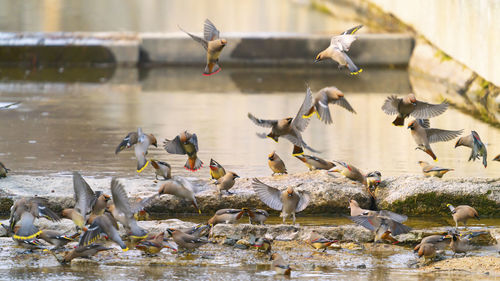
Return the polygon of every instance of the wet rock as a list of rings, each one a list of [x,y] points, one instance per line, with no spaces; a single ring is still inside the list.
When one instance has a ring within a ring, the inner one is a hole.
[[[366,269],[366,265],[364,264],[359,264],[361,265],[357,265],[356,268],[361,269]]]
[[[74,267],[80,267],[99,266],[99,262],[91,259],[81,258],[76,258],[72,260],[71,261],[71,266]]]
[[[479,257],[471,257],[455,258],[439,261],[422,268],[420,269],[429,272],[464,271],[470,272],[483,273],[483,274],[487,272],[492,275],[500,275],[500,257],[486,256]]]
[[[238,240],[239,239],[230,238],[226,238],[223,243],[224,245],[233,246],[235,245]]]

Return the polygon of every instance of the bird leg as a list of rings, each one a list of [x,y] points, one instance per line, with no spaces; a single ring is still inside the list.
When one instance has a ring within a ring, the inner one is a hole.
[[[296,222],[296,218],[295,213],[292,213],[293,219],[293,224],[294,226]]]

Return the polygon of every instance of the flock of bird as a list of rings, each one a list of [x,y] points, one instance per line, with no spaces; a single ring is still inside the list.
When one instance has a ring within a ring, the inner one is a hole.
[[[164,179],[157,193],[150,197],[135,201],[130,200],[123,184],[116,178],[112,178],[110,189],[111,196],[102,191],[94,191],[78,172],[73,172],[73,183],[75,203],[74,208],[62,210],[62,217],[74,221],[76,233],[70,236],[53,230],[39,229],[35,223],[36,219],[42,217],[58,222],[62,218],[49,208],[46,199],[39,197],[18,199],[12,207],[8,225],[3,225],[17,244],[30,249],[43,249],[50,252],[63,264],[77,257],[90,257],[99,252],[111,249],[99,242],[102,237],[112,241],[125,251],[132,247],[150,254],[156,254],[164,248],[193,250],[207,243],[213,226],[220,223],[234,223],[247,214],[249,222],[263,224],[270,215],[266,210],[251,208],[218,210],[205,224],[185,229],[170,229],[160,233],[149,233],[137,223],[145,214],[144,209],[160,196],[166,194],[177,196],[192,204],[200,214],[195,195],[198,188],[195,183],[183,177],[171,175],[171,167],[168,163],[154,159],[148,159],[148,146],[158,146],[155,136],[139,130],[127,134],[116,148],[115,154],[133,147],[137,161],[136,171],[140,173],[150,164],[155,169],[155,177]],[[320,169],[339,173],[348,178],[364,185],[371,196],[375,197],[373,190],[381,183],[381,172],[375,171],[365,174],[352,165],[341,161],[327,161],[316,156],[304,154],[304,149],[317,152],[306,144],[302,136],[313,115],[328,125],[332,123],[330,104],[337,105],[355,114],[356,112],[339,89],[332,87],[323,88],[315,94],[307,87],[304,100],[295,117],[290,117],[278,120],[261,119],[248,112],[248,118],[259,127],[271,128],[269,133],[257,133],[258,137],[269,138],[277,142],[283,137],[293,144],[292,154],[305,164],[310,170]],[[449,141],[459,136],[463,130],[444,130],[430,127],[429,119],[444,113],[448,107],[448,103],[432,104],[417,99],[413,93],[403,97],[389,96],[381,108],[387,115],[396,115],[393,125],[403,126],[407,117],[415,117],[407,126],[419,150],[423,151],[437,161],[437,157],[430,145],[436,142]],[[354,199],[349,204],[351,220],[375,233],[375,241],[385,240],[397,243],[395,236],[409,232],[411,228],[403,224],[407,220],[407,216],[384,210],[377,211],[362,209]],[[473,207],[465,205],[455,207],[448,204],[456,225],[447,235],[434,235],[426,238],[414,248],[420,257],[431,258],[448,243],[455,253],[467,252],[467,241],[477,233],[459,234],[458,223],[466,224],[468,219],[480,217]],[[295,225],[295,215],[308,207],[311,198],[308,192],[299,192],[290,186],[284,190],[273,187],[254,177],[252,184],[253,189],[261,201],[271,209],[280,211],[284,222],[291,216]],[[329,47],[317,55],[316,62],[329,58],[339,63],[339,67],[347,67],[351,74],[358,74],[363,70],[356,66],[346,53],[356,38],[355,33],[362,25],[350,29],[332,38]],[[171,139],[164,139],[164,148],[168,154],[188,155],[184,167],[193,172],[200,169],[204,163],[197,157],[198,147],[198,138],[196,134],[185,131]],[[203,75],[213,75],[221,70],[217,60],[227,41],[220,38],[218,29],[207,19],[204,26],[203,38],[185,32],[205,48],[208,57]],[[229,194],[238,176],[235,172],[227,171],[216,161],[211,158],[209,168],[220,197],[224,192]],[[290,274],[291,268],[281,255],[272,251],[272,241],[262,236],[251,243],[260,251],[270,254],[273,269],[280,274]],[[471,148],[470,160],[481,158],[485,168],[487,155],[485,146],[476,131],[472,131],[470,135],[460,138],[454,147],[465,146]],[[268,156],[268,165],[274,174],[287,174],[286,166],[277,153],[273,152]],[[426,162],[419,161],[426,176],[441,177],[451,169],[437,167]],[[309,241],[311,246],[317,249],[325,249],[335,242],[313,232]],[[75,241],[79,237],[78,246],[60,255],[55,254],[55,249],[63,249],[67,243]],[[126,244],[120,235],[118,222],[125,228],[127,235]],[[0,177],[6,177],[9,170],[0,162]],[[53,245],[54,249],[49,250],[41,240]],[[170,236],[177,246],[171,244]],[[500,155],[493,160],[500,161]]]

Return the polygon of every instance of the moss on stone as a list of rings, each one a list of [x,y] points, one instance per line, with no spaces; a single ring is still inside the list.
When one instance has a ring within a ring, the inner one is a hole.
[[[412,216],[439,216],[450,216],[450,211],[446,204],[451,204],[455,206],[460,205],[469,205],[475,208],[479,213],[481,217],[500,217],[500,206],[494,201],[488,198],[489,193],[480,195],[473,195],[469,194],[459,195],[435,192],[418,194],[407,198],[403,200],[397,200],[391,203],[381,202],[380,207],[398,213],[409,214]]]
[[[323,2],[319,1],[311,1],[310,5],[312,9],[313,9],[319,12],[330,15],[333,15],[333,13]]]
[[[3,197],[1,198],[0,199],[0,214],[4,215],[9,214],[10,214],[10,209],[13,204],[13,200],[11,198]]]

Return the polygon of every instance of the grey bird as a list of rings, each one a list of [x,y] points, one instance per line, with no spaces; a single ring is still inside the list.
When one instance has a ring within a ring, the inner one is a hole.
[[[424,161],[418,161],[418,164],[422,167],[422,171],[425,176],[428,177],[435,177],[442,178],[444,174],[445,174],[450,171],[453,171],[453,169],[444,168],[429,164],[428,162]]]
[[[269,213],[266,211],[261,209],[249,208],[242,208],[242,210],[246,211],[247,214],[249,218],[249,222],[250,224],[255,223],[259,224],[264,225],[264,223],[267,219],[269,217]]]
[[[180,248],[191,250],[195,249],[209,242],[206,238],[198,237],[185,233],[178,230],[169,228],[167,231],[172,237],[174,241],[178,246]]]
[[[310,171],[317,170],[327,170],[332,169],[336,165],[332,162],[328,161],[316,156],[307,155],[303,154],[304,155],[296,155],[295,157],[301,161],[308,167]]]
[[[450,245],[449,245],[451,249],[454,253],[453,257],[457,254],[463,253],[466,256],[467,252],[472,250],[475,248],[470,242],[473,238],[484,234],[487,234],[487,232],[476,232],[464,233],[460,234],[458,231],[454,230],[450,230],[447,236],[446,237],[451,239]]]
[[[14,229],[16,224],[21,218],[24,213],[30,213],[32,217],[37,218],[44,217],[50,220],[55,221],[59,221],[60,219],[58,215],[55,212],[48,208],[48,200],[44,198],[37,197],[33,198],[22,198],[16,201],[11,208],[9,223],[10,221],[10,229]]]
[[[424,102],[417,100],[414,94],[411,93],[406,96],[402,98],[398,98],[398,97],[394,95],[387,97],[382,107],[382,109],[386,114],[391,115],[397,115],[396,119],[392,122],[396,126],[404,126],[404,119],[410,116],[414,117],[416,119],[427,119],[435,117],[445,112],[448,107],[448,103],[444,102],[440,104],[432,104]]]
[[[245,210],[239,209],[219,209],[208,221],[208,225],[214,226],[215,225],[220,223],[224,223],[229,224],[234,223],[240,219],[245,212]]]
[[[107,213],[103,213],[105,214],[96,217],[88,228],[88,230],[84,232],[82,236],[80,237],[79,246],[86,246],[91,244],[97,240],[103,234],[120,246],[123,251],[128,251],[128,248],[123,241],[120,236],[118,232],[118,226],[116,221],[111,214]]]
[[[35,216],[31,212],[25,211],[21,215],[17,225],[13,229],[15,234],[11,237],[21,246],[27,240],[28,244],[22,246],[28,246],[30,249],[29,244],[40,244],[36,242],[38,237],[42,232],[38,227],[34,225]]]
[[[156,138],[152,135],[147,135],[143,133],[141,128],[138,128],[137,135],[138,133],[138,139],[136,144],[135,145],[134,150],[137,161],[137,171],[138,173],[142,172],[149,162],[146,158],[148,147],[151,145],[157,147],[157,142]]]
[[[234,186],[236,178],[241,178],[236,173],[228,171],[226,174],[214,182],[221,197],[223,190],[230,194],[229,189],[230,189]]]
[[[80,245],[70,251],[69,251],[65,253],[63,258],[58,257],[54,252],[51,251],[47,251],[51,254],[62,264],[65,264],[76,258],[91,258],[89,257],[96,255],[98,252],[110,250],[113,248],[108,248],[101,244],[94,243],[86,246],[80,246]]]
[[[449,141],[459,136],[464,130],[447,130],[432,128],[428,128],[430,127],[430,123],[428,119],[417,119],[409,123],[408,127],[411,131],[411,135],[418,146],[416,149],[419,149],[425,152],[432,157],[434,161],[437,161],[437,157],[432,150],[430,146],[431,143]]]
[[[295,224],[296,218],[295,214],[302,211],[309,205],[310,201],[310,195],[306,192],[299,192],[295,191],[293,187],[289,186],[286,190],[281,191],[278,189],[265,184],[258,179],[254,177],[252,184],[254,190],[257,194],[261,201],[271,208],[275,210],[281,211],[281,217],[283,217],[283,223],[285,223],[286,218],[291,215],[293,218],[293,224]]]
[[[198,139],[196,134],[184,131],[171,140],[165,138],[164,145],[164,149],[169,153],[174,154],[187,155],[188,159],[184,166],[187,170],[196,171],[202,168],[203,162],[197,157],[197,153],[199,149],[198,144]]]
[[[306,148],[314,152],[317,152],[308,146],[303,140],[301,132],[305,130],[309,123],[309,119],[301,118],[312,107],[312,94],[310,89],[308,86],[304,100],[295,118],[288,117],[288,118],[277,120],[268,120],[260,119],[248,112],[248,118],[257,125],[263,127],[271,128],[271,132],[269,134],[265,135],[258,134],[259,137],[266,137],[270,138],[278,143],[279,137],[287,138],[294,146],[294,150],[292,155],[299,155],[304,153],[302,148]]]
[[[355,75],[361,73],[363,69],[358,68],[347,54],[345,53],[349,51],[351,45],[357,38],[357,36],[353,34],[358,30],[363,27],[363,25],[359,25],[344,32],[337,36],[332,37],[329,47],[319,53],[316,57],[315,62],[318,62],[327,59],[331,59],[335,61],[339,64],[339,69],[343,67],[347,67],[352,75]]]
[[[375,233],[375,243],[380,239],[392,241],[396,243],[399,242],[390,236],[391,235],[396,236],[400,234],[408,233],[411,229],[410,227],[406,226],[399,222],[389,217],[379,213],[378,215],[364,216],[366,215],[352,216],[347,217],[354,222],[362,226]]]
[[[159,187],[158,193],[161,197],[162,194],[170,194],[181,198],[191,203],[200,214],[202,213],[198,206],[195,195],[198,189],[196,185],[184,177],[176,176],[172,179],[168,180]]]
[[[7,173],[11,170],[9,169],[8,169],[1,161],[0,164],[0,178],[3,178],[7,176]]]
[[[447,239],[447,237],[443,235],[429,235],[431,236],[424,237],[419,244],[414,247],[414,252],[419,252],[421,246],[425,244],[430,244],[434,245],[436,251],[437,250],[444,250],[446,246],[450,243],[450,239]],[[418,254],[421,256],[423,255]],[[426,251],[425,249],[424,252]]]
[[[330,114],[329,104],[333,104],[342,107],[352,113],[356,114],[356,112],[345,98],[343,93],[337,88],[332,86],[333,87],[326,87],[322,89],[314,95],[313,101],[313,105],[307,113],[302,118],[309,118],[315,113],[320,120],[327,124],[332,124],[331,112]]]
[[[351,199],[349,203],[350,215],[353,216],[383,216],[388,217],[400,223],[406,222],[405,221],[409,218],[405,215],[403,215],[395,213],[390,211],[384,210],[376,211],[364,209],[361,208],[356,200],[352,199]]]
[[[170,179],[171,177],[171,165],[165,162],[152,159],[150,160],[151,164],[155,170],[155,179],[158,179],[158,176],[163,177],[164,180]]]
[[[475,131],[471,131],[471,134],[467,136],[462,137],[458,139],[455,145],[455,148],[459,146],[465,146],[471,148],[471,153],[469,158],[468,161],[475,160],[480,158],[480,156],[483,157],[482,163],[485,168],[487,167],[487,152],[486,147],[482,141],[481,140],[477,132]]]
[[[142,228],[138,226],[137,222],[134,217],[134,214],[144,207],[148,201],[145,201],[134,209],[132,209],[128,196],[125,190],[123,185],[114,177],[111,182],[111,190],[114,206],[115,207],[112,213],[116,220],[123,224],[128,233],[128,236],[134,239],[143,239],[148,235],[147,231]]]
[[[450,204],[447,204],[447,206],[450,210],[452,214],[452,216],[456,224],[456,228],[458,228],[458,223],[461,222],[464,224],[464,228],[468,226],[466,224],[468,219],[470,219],[474,218],[478,220],[480,220],[479,214],[478,213],[473,207],[466,205],[460,205],[456,207]]]
[[[208,76],[218,73],[221,69],[218,63],[219,57],[221,52],[227,43],[227,39],[220,39],[220,33],[212,22],[207,18],[204,23],[204,38],[199,37],[185,31],[180,27],[178,28],[187,34],[195,41],[199,43],[203,46],[207,53],[207,57],[206,66],[203,75]]]
[[[53,245],[55,245],[54,246],[53,250],[58,249],[63,247],[67,244],[74,241],[77,236],[79,236],[79,233],[74,234],[76,235],[70,236],[66,235],[58,231],[45,229],[40,231],[42,232],[40,233],[39,238]]]
[[[138,135],[137,131],[133,132],[129,132],[126,137],[122,139],[122,140],[119,144],[115,150],[115,154],[117,154],[122,151],[126,149],[130,148],[135,145],[138,141]]]

